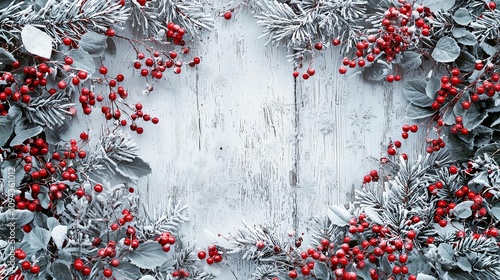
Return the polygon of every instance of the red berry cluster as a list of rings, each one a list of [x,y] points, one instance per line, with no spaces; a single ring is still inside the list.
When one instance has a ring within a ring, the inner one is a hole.
[[[364,183],[377,182],[379,178],[379,174],[378,174],[377,170],[371,170],[369,174],[364,176],[363,181]]]
[[[315,75],[316,71],[316,70],[309,65],[309,66],[306,70],[302,75],[302,77],[305,81],[306,80]],[[325,48],[322,42],[316,42],[314,45],[314,49],[317,51],[323,51]],[[293,77],[296,78],[300,75],[298,70],[296,69],[293,73]],[[298,68],[302,68],[303,66],[302,61],[303,57],[300,58],[300,64],[299,62]]]
[[[26,254],[23,250],[18,248],[14,252],[14,257],[20,260],[25,260],[21,262],[21,269],[16,270],[14,274],[9,276],[8,280],[20,280],[24,279],[23,271],[27,272],[25,273],[38,274],[40,271],[40,266],[35,263],[31,263],[30,261],[26,260],[27,255]]]
[[[122,126],[126,126],[128,123],[124,117],[128,117],[133,123],[129,126],[131,131],[135,131],[139,134],[142,134],[144,130],[142,127],[138,127],[136,121],[137,118],[141,118],[145,121],[150,121],[154,124],[157,124],[160,120],[156,117],[152,117],[148,114],[144,114],[142,110],[143,108],[142,103],[137,103],[133,106],[126,104],[122,101],[128,97],[128,93],[123,86],[119,86],[118,83],[122,82],[126,79],[123,74],[118,74],[115,79],[111,79],[107,76],[108,70],[104,65],[99,70],[100,73],[105,76],[110,89],[107,99],[109,101],[109,105],[103,105],[101,108],[101,112],[107,120],[115,120]],[[82,88],[80,98],[85,114],[90,113],[91,109],[86,102],[92,102],[94,95],[88,88]],[[101,103],[105,100],[104,96],[98,95],[95,99]],[[91,105],[95,104],[95,102],[89,103]]]
[[[409,231],[405,233],[406,238],[394,237],[389,228],[368,222],[365,214],[360,214],[358,218],[352,218],[349,222],[348,235],[345,236],[342,244],[336,244],[327,238],[322,238],[318,243],[317,248],[310,248],[306,251],[300,252],[300,259],[296,262],[300,269],[294,269],[289,271],[288,276],[293,279],[297,278],[300,274],[304,276],[312,275],[314,267],[316,262],[324,262],[328,264],[335,275],[337,279],[342,279],[346,280],[357,279],[357,274],[354,270],[363,270],[366,266],[366,262],[377,264],[385,257],[392,266],[392,272],[383,272],[376,269],[371,269],[370,272],[371,279],[379,279],[380,276],[387,277],[398,277],[398,279],[415,279],[415,275],[409,275],[409,270],[406,265],[408,260],[408,255],[413,249],[413,241],[416,237],[415,231]],[[367,238],[364,236],[372,236]]]
[[[25,209],[40,212],[44,210],[38,197],[43,189],[48,189],[49,204],[47,209],[51,209],[53,201],[63,199],[73,194],[73,192],[67,184],[59,181],[77,182],[79,178],[77,173],[76,166],[70,167],[75,164],[74,160],[85,158],[87,154],[85,150],[79,148],[75,139],[70,140],[70,147],[63,152],[59,151],[53,152],[50,158],[47,154],[49,150],[48,144],[42,137],[27,139],[24,144],[12,147],[12,153],[17,154],[17,157],[22,160],[20,164],[24,164],[23,169],[31,178],[30,182],[20,187],[21,194],[14,196],[17,209]],[[74,193],[79,197],[84,196],[84,191],[80,188]],[[32,165],[34,156],[37,160],[36,168]],[[87,139],[88,135],[82,132],[81,137]],[[30,194],[31,199],[27,198],[26,193]]]
[[[426,152],[430,154],[434,152],[440,151],[440,150],[446,146],[445,142],[444,141],[441,137],[436,138],[438,139],[428,139],[427,141],[429,145],[426,149]]]
[[[98,258],[101,258],[101,260],[113,267],[117,267],[119,264],[119,260],[116,258],[117,254],[116,245],[118,244],[114,241],[112,240],[108,242],[107,246],[98,250],[97,254]],[[102,272],[103,276],[108,278],[112,276],[113,272],[111,268],[107,267],[105,268],[104,268]],[[82,269],[82,273],[84,273],[83,270],[85,267]]]
[[[154,239],[161,245],[164,252],[169,252],[171,248],[171,245],[174,245],[176,241],[176,240],[172,233],[168,232],[164,232],[159,236]]]
[[[211,265],[215,263],[220,263],[223,259],[222,253],[216,245],[209,245],[207,249],[208,253],[208,258],[205,257],[207,257],[207,252],[203,250],[198,252],[198,257],[201,261],[202,260],[206,258],[206,264]]]
[[[425,17],[430,14],[430,10],[420,5],[416,6],[413,2],[401,0],[395,6],[391,7],[385,11],[383,19],[381,21],[381,28],[377,34],[367,36],[356,44],[356,59],[343,58],[343,66],[339,68],[339,73],[344,75],[347,71],[346,65],[350,68],[363,67],[368,63],[374,62],[377,58],[383,55],[385,60],[390,63],[400,54],[404,52],[417,42],[420,37],[430,35],[430,27],[426,22]],[[390,74],[386,78],[387,82],[400,81],[402,76]],[[332,45],[339,45],[340,41],[337,39],[332,40]]]
[[[175,278],[179,277],[179,279],[189,279],[189,275],[190,276],[189,272],[183,269],[178,269],[180,270],[176,270],[172,272],[172,276]]]
[[[4,116],[7,115],[9,107],[9,102],[21,102],[29,104],[32,98],[35,94],[36,89],[44,87],[47,85],[47,75],[53,73],[53,69],[48,67],[46,63],[42,63],[37,66],[27,66],[22,69],[22,82],[18,82],[13,74],[15,74],[20,66],[20,63],[16,61],[12,64],[13,72],[4,72],[0,78],[0,81],[4,81],[6,84],[0,87],[0,116]],[[48,92],[52,94],[56,92],[56,90],[51,88]]]
[[[91,267],[85,265],[83,260],[79,258],[77,258],[73,263],[73,268],[77,271],[81,272],[83,276],[87,276],[90,275],[91,271]]]

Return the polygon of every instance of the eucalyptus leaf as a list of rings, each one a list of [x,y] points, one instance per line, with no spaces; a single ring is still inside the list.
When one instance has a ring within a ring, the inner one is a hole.
[[[69,267],[69,266],[61,262],[57,261],[50,266],[50,267],[53,277],[58,280],[61,279],[73,279],[73,276]]]
[[[455,60],[455,64],[456,62],[458,68],[463,72],[468,72],[473,71],[476,63],[476,58],[471,54],[470,53],[465,51],[461,51],[459,57]]]
[[[10,232],[13,226],[19,232],[21,227],[31,222],[34,217],[34,213],[28,210],[10,210],[0,213],[0,239],[8,240]]]
[[[458,218],[465,219],[471,216],[472,215],[472,211],[470,207],[475,203],[472,201],[465,201],[456,205],[454,209],[453,210],[454,215]]]
[[[460,37],[456,39],[460,44],[468,46],[473,46],[477,44],[478,42],[476,37],[472,32],[466,31],[466,32],[465,36]]]
[[[46,250],[51,237],[51,235],[49,231],[45,229],[37,227],[37,228],[32,229],[32,231],[26,234],[28,242],[33,250],[39,250],[41,249]]]
[[[51,58],[52,48],[52,38],[41,30],[31,25],[25,25],[21,32],[21,36],[23,44],[26,50],[30,53],[37,56],[47,59]]]
[[[108,45],[107,41],[107,37],[103,35],[92,31],[89,31],[83,35],[80,40],[80,47],[90,54],[90,56],[94,57],[98,57],[103,55]]]
[[[76,69],[85,71],[90,74],[93,74],[95,71],[95,64],[93,59],[88,52],[81,48],[77,49],[73,49],[68,52],[68,55],[72,57],[74,61],[72,65],[72,67]]]
[[[459,57],[460,53],[460,48],[454,38],[448,37],[441,37],[437,43],[431,55],[434,60],[438,62],[446,63],[455,61]]]
[[[426,89],[425,91],[427,95],[430,98],[434,100],[435,98],[435,96],[438,90],[440,90],[441,86],[441,81],[437,78],[433,76],[427,82]]]
[[[114,268],[113,269],[113,276],[117,279],[137,279],[143,275],[138,267],[129,262],[125,261],[121,261],[118,267]],[[155,280],[157,279],[151,276],[151,280]],[[150,279],[148,278],[143,278],[146,279]]]
[[[493,158],[498,164],[500,161],[500,143],[492,143],[487,145],[486,145],[479,148],[478,149],[475,153],[474,157],[483,157],[486,155],[485,154]]]
[[[339,226],[346,226],[350,223],[349,222],[352,217],[351,213],[342,206],[338,205],[334,205],[329,208],[328,212],[328,216],[332,224]]]
[[[147,241],[142,244],[135,250],[129,253],[128,257],[131,263],[140,268],[147,269],[153,269],[157,267],[162,265],[167,259],[167,254],[163,251],[161,245],[157,242],[151,241]]]
[[[410,119],[413,120],[421,119],[429,117],[435,114],[437,112],[429,108],[424,108],[415,105],[411,103],[406,107],[406,112],[405,116]]]
[[[133,179],[138,179],[147,175],[151,173],[152,171],[148,163],[144,162],[143,160],[138,157],[135,157],[132,162],[122,161],[118,164],[117,163],[116,169],[120,174],[128,178]]]
[[[4,117],[5,121],[4,122],[0,122],[0,147],[1,147],[8,141],[11,136],[14,129],[13,122],[8,120],[5,118]],[[4,118],[2,117],[0,117],[0,118]]]
[[[453,18],[455,21],[457,23],[461,25],[466,25],[470,23],[473,20],[467,8],[458,8],[460,9],[456,10],[453,16]]]
[[[106,42],[107,44],[106,53],[110,54],[111,56],[116,57],[117,48],[114,39],[110,37],[108,37]]]
[[[438,247],[438,252],[439,256],[446,260],[451,261],[453,261],[454,253],[453,247],[450,245],[446,243],[440,243]]]
[[[470,272],[472,271],[472,266],[470,262],[464,257],[460,257],[457,262],[457,266],[460,267],[463,271]]]
[[[436,280],[438,279],[434,277],[426,274],[420,273],[418,273],[417,276],[417,280]]]
[[[496,202],[492,204],[491,210],[491,214],[498,220],[500,220],[500,203],[498,202]]]
[[[364,68],[363,73],[364,78],[370,81],[379,81],[385,78],[389,73],[392,68],[393,67],[389,64],[381,60],[376,61],[370,65]]]
[[[0,65],[9,65],[16,61],[15,57],[9,52],[3,48],[0,48]]]
[[[422,55],[416,52],[412,51],[407,51],[403,53],[403,56],[401,60],[398,64],[403,68],[409,70],[413,70],[418,68],[422,63]]]
[[[314,271],[316,278],[322,280],[326,280],[330,279],[330,275],[329,270],[325,263],[321,262],[317,262],[314,266]]]
[[[39,126],[37,126],[32,128],[24,130],[14,137],[10,143],[10,145],[19,145],[23,143],[26,140],[32,137],[39,135],[43,130],[43,128]]]
[[[424,80],[412,80],[404,83],[404,93],[407,100],[413,104],[422,107],[426,107],[430,106],[435,101],[426,94],[426,90],[427,82]]]
[[[498,47],[495,47],[488,44],[484,42],[481,45],[481,47],[485,53],[491,56],[495,55],[498,49]]]

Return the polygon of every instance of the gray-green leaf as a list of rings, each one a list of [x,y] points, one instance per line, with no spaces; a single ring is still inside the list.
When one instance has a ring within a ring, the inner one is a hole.
[[[429,117],[435,114],[435,111],[429,108],[422,108],[411,103],[407,105],[406,112],[406,117],[413,120],[421,119]]]
[[[141,158],[137,157],[130,162],[124,161],[122,161],[116,165],[116,169],[120,174],[128,178],[133,179],[138,179],[147,175],[151,173],[152,171],[148,163],[144,162]]]
[[[23,44],[26,50],[30,53],[46,59],[48,59],[51,57],[52,49],[52,38],[41,30],[31,25],[25,25],[21,32],[21,36]]]
[[[344,207],[337,205],[333,205],[335,206],[331,206],[328,212],[328,216],[332,224],[339,226],[345,226],[349,224],[349,220],[350,220],[352,216]]]
[[[95,64],[93,59],[88,52],[81,48],[78,49],[72,49],[72,50],[68,52],[68,55],[72,57],[74,61],[72,65],[73,68],[85,71],[92,75],[95,71]]]
[[[36,126],[36,127],[24,130],[14,137],[10,144],[13,145],[17,145],[22,144],[25,140],[35,136],[39,134],[43,131],[43,128],[39,126]]]
[[[147,269],[153,269],[157,267],[162,265],[167,259],[167,254],[163,251],[161,245],[157,242],[151,241],[147,241],[140,245],[136,250],[131,252],[128,256],[130,262],[140,268]]]
[[[427,107],[431,105],[433,103],[433,99],[432,99],[426,94],[426,90],[427,82],[423,80],[413,80],[405,83],[404,88],[404,93],[408,101],[418,106],[423,107]]]
[[[454,210],[453,208],[453,212],[457,218],[465,219],[471,216],[472,215],[472,211],[470,207],[475,203],[472,201],[464,201],[455,206]]]
[[[330,278],[329,271],[329,270],[325,263],[319,262],[317,263],[316,263],[314,267],[314,271],[316,278],[321,280],[325,279],[325,280]]]
[[[31,232],[27,233],[27,240],[29,243],[32,249],[36,251],[40,249],[46,249],[47,245],[50,240],[51,236],[49,231],[45,229],[41,228],[34,228]]]
[[[469,11],[465,8],[460,8],[454,13],[453,18],[455,21],[457,23],[461,25],[465,25],[469,24],[472,20],[472,18],[470,15]]]
[[[446,63],[455,61],[458,57],[460,54],[460,48],[457,43],[453,38],[449,37],[442,37],[438,42],[435,47],[431,55],[434,60],[438,62]]]
[[[87,52],[93,57],[97,57],[102,56],[108,45],[107,41],[107,37],[105,36],[92,31],[89,31],[82,36],[79,43],[80,43],[80,47],[84,49]]]
[[[409,70],[413,70],[418,68],[422,63],[422,58],[421,60],[422,55],[416,52],[410,51],[405,51],[401,60],[398,64],[403,68]]]

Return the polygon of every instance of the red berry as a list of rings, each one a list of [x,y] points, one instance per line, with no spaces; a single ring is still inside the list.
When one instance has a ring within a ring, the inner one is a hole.
[[[290,270],[288,274],[290,278],[294,279],[297,278],[298,274],[295,270]]]
[[[341,74],[345,74],[347,71],[346,67],[340,67],[339,70],[340,75]]]
[[[99,71],[102,75],[106,75],[108,73],[108,69],[104,66],[101,66],[99,70]]]
[[[232,17],[232,13],[228,11],[224,13],[224,17],[226,20],[230,20]]]
[[[392,156],[396,155],[396,150],[393,148],[389,148],[387,151],[388,154]]]
[[[112,270],[108,268],[107,268],[103,270],[103,275],[108,278],[112,276]]]
[[[59,81],[58,84],[58,88],[62,90],[66,88],[67,86],[66,82],[62,80],[63,81]]]
[[[496,3],[493,1],[489,2],[488,5],[489,9],[494,10],[496,9]]]
[[[73,64],[73,59],[72,58],[68,56],[67,58],[66,56],[65,60],[64,58],[65,64],[69,65]]]
[[[116,34],[115,30],[113,28],[109,28],[106,32],[106,34],[105,32],[106,36],[111,37],[115,36]]]
[[[453,165],[449,167],[449,172],[452,174],[456,174],[458,172],[458,168],[455,166]]]
[[[72,44],[72,40],[69,38],[65,37],[64,39],[63,37],[63,43],[64,45],[69,46]]]
[[[94,190],[99,193],[102,192],[103,188],[104,187],[100,184],[96,184],[94,187]]]
[[[324,45],[320,42],[317,42],[315,45],[315,49],[318,50],[322,50],[323,46]]]
[[[29,270],[31,267],[31,263],[28,261],[23,261],[21,265],[24,270]]]
[[[199,252],[198,253],[198,257],[201,261],[201,259],[205,259],[206,255],[206,252],[205,251],[201,251]]]
[[[40,267],[38,265],[35,265],[31,266],[30,272],[34,274],[38,274],[40,271]]]

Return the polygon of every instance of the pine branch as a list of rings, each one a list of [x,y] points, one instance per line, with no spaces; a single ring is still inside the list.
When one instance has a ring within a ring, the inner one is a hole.
[[[250,280],[269,280],[276,279],[281,274],[279,270],[276,266],[270,265],[261,265],[256,268],[256,269],[252,274]]]
[[[190,220],[187,215],[187,211],[188,207],[184,205],[179,202],[174,204],[173,199],[169,198],[167,203],[162,204],[161,208],[156,208],[154,212],[151,215],[143,203],[143,213],[145,217],[145,224],[151,225],[144,228],[151,236],[160,234],[163,232],[171,232],[175,234],[178,232],[180,225]]]
[[[243,222],[244,227],[241,228],[236,231],[230,240],[234,247],[228,250],[228,254],[242,254],[242,260],[249,260],[261,262],[287,262],[286,252],[283,251],[284,246],[274,234],[271,228],[262,225],[250,226],[247,223]],[[257,242],[263,242],[265,246],[261,249],[257,249]],[[276,252],[275,247],[279,248],[280,250]]]
[[[333,38],[339,37],[343,40],[351,39],[362,30],[361,20],[364,18],[366,1],[356,0],[341,1],[339,0],[320,0],[288,1],[281,3],[275,0],[271,1],[263,1],[256,1],[258,8],[256,17],[260,26],[266,28],[262,36],[267,36],[268,40],[266,44],[270,43],[277,46],[285,45],[289,51],[293,50],[301,55],[306,54],[308,49],[311,49],[311,41],[316,40],[322,40],[329,41]],[[346,46],[351,46],[354,44],[346,44]]]
[[[44,126],[50,129],[55,129],[64,125],[70,116],[69,108],[75,104],[69,102],[69,98],[60,93],[57,93],[53,95],[43,95],[35,98],[27,105],[22,104],[22,108],[29,122]]]
[[[200,30],[210,30],[214,27],[213,18],[210,9],[203,1],[197,0],[188,1],[174,0],[159,0],[157,1],[148,2],[146,7],[142,7],[138,5],[132,5],[132,11],[133,25],[140,31],[146,32],[148,36],[156,36],[163,33],[162,31],[168,22],[173,22],[177,23],[184,28],[192,37],[200,37]]]
[[[26,25],[32,25],[42,29],[59,43],[62,41],[62,38],[67,37],[77,40],[85,33],[89,30],[93,30],[97,32],[103,32],[112,26],[124,24],[128,19],[130,15],[128,8],[123,7],[118,1],[108,0],[87,0],[83,1],[63,0],[48,0],[43,7],[39,8],[34,5],[32,5],[23,10],[16,13],[16,18],[0,19],[0,24],[3,29],[19,31]],[[17,32],[16,36],[21,35]]]

